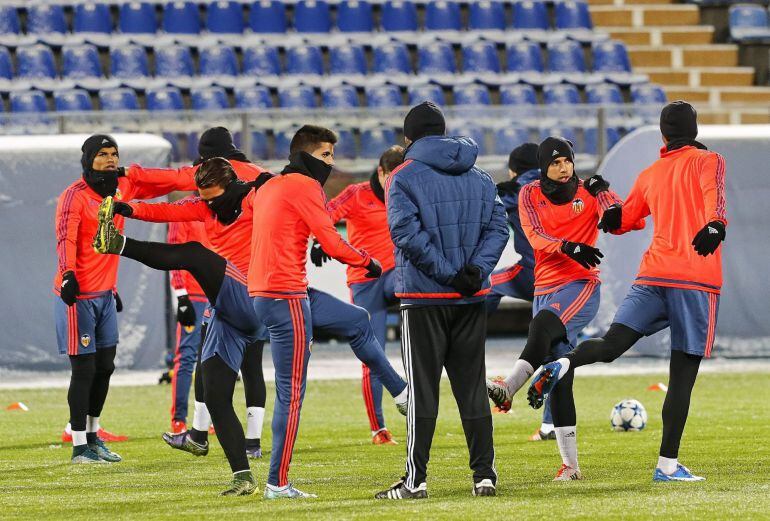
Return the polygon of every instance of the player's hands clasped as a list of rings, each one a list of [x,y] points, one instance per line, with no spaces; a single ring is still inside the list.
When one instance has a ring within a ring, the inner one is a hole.
[[[599,249],[583,243],[577,243],[568,241],[564,241],[561,247],[561,251],[577,262],[587,270],[600,264],[603,255]]]
[[[462,296],[467,297],[473,296],[479,291],[480,291],[483,284],[482,274],[480,268],[474,265],[464,265],[456,274],[450,283]]]

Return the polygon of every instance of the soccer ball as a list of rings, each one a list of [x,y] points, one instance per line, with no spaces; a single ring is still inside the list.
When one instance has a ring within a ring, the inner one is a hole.
[[[624,431],[641,431],[646,425],[648,418],[646,410],[640,402],[634,399],[627,399],[620,402],[613,407],[610,416],[610,420],[613,430],[621,432]]]

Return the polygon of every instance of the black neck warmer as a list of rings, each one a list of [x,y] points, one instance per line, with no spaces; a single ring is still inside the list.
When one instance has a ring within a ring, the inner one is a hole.
[[[380,201],[385,202],[385,195],[383,186],[380,183],[377,171],[376,169],[370,178],[370,185],[375,195]]]
[[[225,189],[224,193],[206,202],[211,211],[216,215],[217,219],[221,224],[226,225],[232,224],[242,212],[241,202],[255,185],[257,181],[249,183],[245,183],[237,179],[230,182]]]
[[[670,152],[671,151],[687,146],[693,146],[699,149],[707,150],[707,147],[694,139],[684,138],[680,138],[669,141],[666,145],[666,150]]]
[[[290,154],[289,159],[289,163],[281,172],[281,174],[298,173],[309,177],[318,181],[323,186],[331,173],[332,166],[304,151],[301,151]]]
[[[574,173],[568,182],[562,183],[554,181],[545,176],[541,175],[540,183],[541,191],[553,204],[562,205],[572,201],[578,189],[578,178]]]
[[[88,169],[83,172],[83,178],[87,185],[91,188],[98,194],[103,197],[114,196],[116,192],[118,184],[118,179],[119,175],[117,170],[109,171],[97,171],[92,169]]]

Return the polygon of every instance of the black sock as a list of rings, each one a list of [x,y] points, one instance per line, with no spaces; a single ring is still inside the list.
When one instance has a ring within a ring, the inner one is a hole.
[[[244,354],[244,358],[241,367],[241,371],[244,387],[246,407],[259,407],[264,408],[266,401],[266,388],[262,365],[262,360],[264,341],[257,341],[246,346]]]
[[[260,438],[247,438],[245,439],[246,443],[246,449],[258,449],[261,447],[261,443]]]
[[[116,355],[116,345],[110,347],[97,349],[95,359],[95,372],[90,391],[88,415],[92,417],[100,417],[108,393],[110,380],[115,368],[114,363],[114,359]]]
[[[560,318],[550,311],[542,310],[534,317],[530,323],[527,341],[525,346],[519,358],[526,361],[534,368],[539,367],[548,355],[553,344],[560,341],[566,337],[566,329]]]
[[[616,359],[632,347],[643,335],[624,325],[617,323],[613,323],[606,334],[602,338],[586,340],[582,343],[566,356],[570,361],[570,370],[580,366],[592,364],[598,362],[610,363]]]
[[[88,445],[95,444],[97,441],[97,433],[88,432],[86,433],[87,443]]]
[[[576,412],[573,391],[574,372],[570,371],[558,382],[549,396],[554,427],[567,427],[576,425]]]
[[[196,364],[194,374],[194,398],[196,402],[205,402],[205,397],[201,364],[202,348],[206,337],[208,324],[204,322],[201,327],[201,340],[197,350]]]
[[[691,395],[697,376],[702,357],[685,353],[681,351],[672,350],[671,354],[669,384],[662,410],[663,430],[660,451],[660,456],[673,459],[677,458],[681,440],[688,414]]]
[[[190,436],[191,440],[200,445],[205,445],[208,441],[208,431],[199,431],[194,428],[190,428],[188,432]]]
[[[72,431],[86,431],[86,424],[89,407],[90,392],[96,370],[95,365],[96,354],[73,355],[69,356],[71,367],[71,378],[67,396],[70,413],[70,423]]]

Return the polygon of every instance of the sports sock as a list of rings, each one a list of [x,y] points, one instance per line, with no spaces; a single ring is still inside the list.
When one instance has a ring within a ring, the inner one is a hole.
[[[555,427],[557,442],[562,460],[564,464],[575,469],[579,469],[578,463],[577,446],[576,426]]]
[[[681,351],[673,350],[671,354],[669,383],[662,409],[663,430],[659,455],[667,458],[674,459],[678,457],[679,448],[688,415],[692,390],[696,380],[701,358],[700,356],[687,354]]]
[[[567,358],[560,358],[556,361],[561,364],[561,368],[559,372],[558,377],[559,380],[563,378],[567,373],[569,370],[571,363],[569,359]]]
[[[211,420],[210,415],[205,403],[196,401],[194,403],[194,413],[192,425],[195,430],[203,431],[208,432],[208,429],[211,424]]]
[[[86,422],[86,435],[87,443],[91,444],[96,443],[97,439],[97,434],[100,427],[99,422],[99,417],[95,417],[88,415]]]
[[[676,470],[678,462],[677,458],[667,458],[659,455],[657,466],[663,473],[668,475],[673,474]]]
[[[512,372],[504,380],[510,392],[514,394],[521,388],[532,375],[534,372],[533,366],[527,361],[520,358],[515,363]]]
[[[202,362],[206,402],[217,432],[217,438],[227,458],[233,473],[250,469],[246,454],[245,438],[242,426],[234,410],[232,402],[237,373],[228,366],[220,356],[216,355]]]
[[[540,432],[547,435],[553,431],[554,431],[554,425],[549,423],[542,423],[540,427]]]
[[[247,407],[247,422],[246,437],[247,441],[261,438],[262,429],[265,410],[264,407]]]
[[[87,435],[86,431],[78,431],[72,430],[72,439],[73,447],[83,446],[87,444]]]

